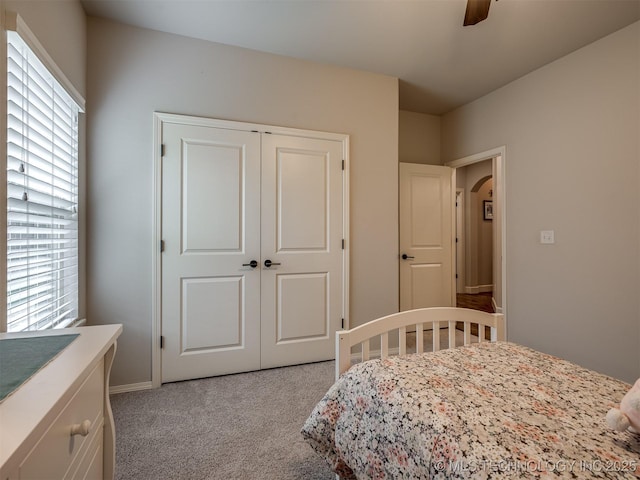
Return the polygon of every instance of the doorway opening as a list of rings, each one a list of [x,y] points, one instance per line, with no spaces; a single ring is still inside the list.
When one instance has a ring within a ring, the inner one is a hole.
[[[491,160],[486,160],[456,170],[456,296],[456,306],[494,313],[493,295],[493,180]]]
[[[505,290],[504,219],[505,203],[504,170],[505,146],[449,162],[445,165],[453,168],[456,188],[456,253],[455,257],[456,269],[456,306],[491,312],[505,313]]]

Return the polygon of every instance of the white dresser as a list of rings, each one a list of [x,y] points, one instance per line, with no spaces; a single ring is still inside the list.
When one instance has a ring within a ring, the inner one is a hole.
[[[56,335],[79,333],[78,337],[57,356],[0,404],[0,480],[29,479],[113,479],[115,463],[115,430],[109,398],[109,375],[116,347],[116,341],[122,330],[122,325],[106,325],[13,334],[0,334],[0,339],[30,336]]]

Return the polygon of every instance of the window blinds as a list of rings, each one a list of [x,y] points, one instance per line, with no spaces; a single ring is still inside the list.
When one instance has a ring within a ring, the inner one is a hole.
[[[78,121],[79,107],[16,32],[8,31],[7,60],[7,246],[7,331],[21,331],[65,326],[78,318]]]

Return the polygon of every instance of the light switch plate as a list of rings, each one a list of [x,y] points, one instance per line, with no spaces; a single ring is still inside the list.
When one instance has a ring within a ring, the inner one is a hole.
[[[542,230],[544,231],[540,231],[540,243],[543,244],[554,244],[555,242],[555,235],[553,230]]]

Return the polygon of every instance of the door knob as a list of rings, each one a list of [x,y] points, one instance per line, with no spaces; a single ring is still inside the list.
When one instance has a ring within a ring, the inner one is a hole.
[[[255,260],[251,260],[250,263],[242,264],[242,266],[250,266],[252,268],[256,268],[258,264],[259,263]]]
[[[281,265],[281,263],[272,262],[270,259],[268,259],[264,261],[264,263],[265,267],[269,268],[270,267],[273,265]]]
[[[412,256],[408,256],[407,254],[402,254],[402,257],[400,257],[404,260],[410,259],[414,259],[416,257]]]

